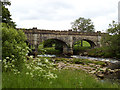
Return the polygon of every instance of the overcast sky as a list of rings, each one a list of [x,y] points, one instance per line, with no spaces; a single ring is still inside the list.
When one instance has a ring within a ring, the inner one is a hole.
[[[118,21],[118,1],[120,0],[9,0],[11,1],[11,5],[9,8],[10,11],[12,16],[13,21],[15,21],[17,25],[17,28],[29,28],[38,27],[36,28],[41,29],[60,30],[66,30],[71,29],[71,22],[72,22],[80,17],[83,17],[87,19],[90,18],[95,26],[95,30],[98,31],[105,31],[108,27],[109,24],[112,23],[112,20]]]

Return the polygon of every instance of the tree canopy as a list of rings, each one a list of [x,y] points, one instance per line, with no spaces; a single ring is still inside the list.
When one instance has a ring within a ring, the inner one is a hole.
[[[94,32],[94,26],[92,21],[90,20],[92,19],[86,19],[82,17],[79,18],[75,20],[75,21],[70,24],[72,24],[72,28],[74,31],[85,32]]]
[[[8,1],[6,2],[2,2],[2,22],[7,24],[12,27],[15,28],[16,26],[15,22],[12,21],[11,15],[8,9],[9,8],[4,7],[8,5],[10,6],[11,4],[12,3]]]

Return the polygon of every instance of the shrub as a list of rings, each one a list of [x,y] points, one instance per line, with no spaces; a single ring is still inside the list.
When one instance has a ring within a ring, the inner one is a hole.
[[[25,42],[26,38],[25,35],[22,30],[20,30],[18,31],[13,28],[8,26],[9,25],[3,24],[2,25],[2,53],[3,67],[3,71],[7,71],[10,70],[8,71],[12,70],[9,68],[16,68],[20,70],[22,66],[22,62],[27,58],[25,57],[28,52],[29,47],[27,46]]]

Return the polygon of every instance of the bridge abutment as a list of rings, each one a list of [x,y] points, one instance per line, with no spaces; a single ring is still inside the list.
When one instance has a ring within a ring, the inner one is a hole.
[[[68,50],[67,54],[69,55],[73,55],[73,48],[68,48]]]
[[[63,45],[63,54],[68,55],[73,55],[73,48],[68,47],[65,45]]]

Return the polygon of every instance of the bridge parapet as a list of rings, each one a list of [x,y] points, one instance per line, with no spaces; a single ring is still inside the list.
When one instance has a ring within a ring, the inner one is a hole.
[[[35,28],[31,29],[22,29],[27,35],[27,33],[32,34],[49,34],[62,35],[84,35],[88,36],[86,35],[93,36],[102,36],[104,34],[106,33],[101,33],[100,31],[96,32],[91,32],[93,33],[89,32],[78,32],[70,30],[66,30],[62,31],[63,30],[59,31],[61,30],[50,30],[40,29]],[[19,29],[21,29],[20,27]]]

